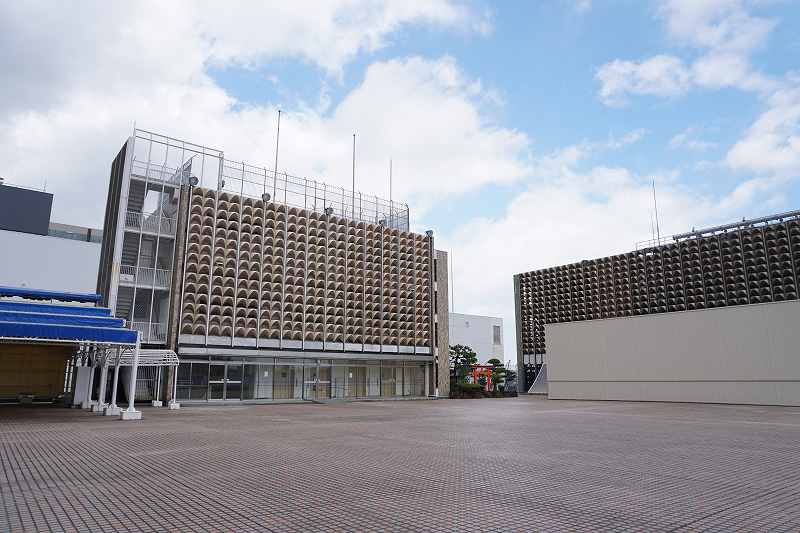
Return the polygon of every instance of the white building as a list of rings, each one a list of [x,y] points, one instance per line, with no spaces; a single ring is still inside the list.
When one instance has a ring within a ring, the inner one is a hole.
[[[49,217],[53,194],[9,185],[0,185],[0,249],[8,254],[8,260],[0,261],[0,286],[19,287],[85,293],[94,293],[96,289],[100,254],[102,231],[52,222]]]
[[[485,363],[490,359],[495,358],[505,362],[503,340],[503,323],[502,318],[486,316],[455,313],[449,313],[449,345],[460,345],[470,346],[477,354],[479,363]]]

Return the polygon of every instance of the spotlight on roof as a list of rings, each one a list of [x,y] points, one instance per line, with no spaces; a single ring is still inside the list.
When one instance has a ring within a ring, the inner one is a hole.
[[[433,232],[432,230],[428,230],[425,232],[428,237],[433,237]]]
[[[387,224],[387,223],[386,219],[382,219],[378,221],[378,224],[382,226],[386,226]]]
[[[269,202],[271,198],[271,196],[270,194],[265,192],[265,193],[262,194],[262,200],[265,202]]]
[[[220,183],[219,188],[221,189],[225,187],[225,180],[223,179],[219,181],[221,182]]]
[[[331,207],[327,207],[329,208],[325,208],[325,214],[328,215],[333,215],[334,211],[335,210]]]
[[[190,176],[188,181],[190,186],[192,186],[193,187],[198,185],[199,184],[199,180],[196,176],[192,175],[193,176]]]

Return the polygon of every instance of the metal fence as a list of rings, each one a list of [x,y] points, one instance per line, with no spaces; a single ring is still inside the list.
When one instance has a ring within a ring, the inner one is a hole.
[[[167,330],[166,324],[145,322],[132,322],[130,326],[133,330],[140,332],[140,341],[146,343],[161,343],[166,342]]]
[[[166,236],[174,236],[176,231],[177,223],[177,219],[159,216],[159,213],[143,213],[128,211],[126,213],[126,227],[130,229],[140,230],[154,234],[159,233]]]
[[[320,180],[312,179],[232,160],[226,159],[223,151],[172,138],[164,135],[137,129],[135,135],[132,165],[132,172],[151,181],[178,184],[192,177],[197,179],[197,185],[253,198],[262,198],[266,193],[277,202],[319,213],[328,212],[333,215],[361,222],[380,223],[392,228],[409,231],[409,209],[407,204],[388,200],[375,196],[330,185]]]
[[[153,287],[166,289],[170,286],[171,270],[159,269],[121,265],[120,270],[120,282],[129,285],[135,285],[139,287]]]

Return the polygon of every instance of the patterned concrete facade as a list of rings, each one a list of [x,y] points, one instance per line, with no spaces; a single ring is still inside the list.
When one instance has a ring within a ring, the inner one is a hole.
[[[436,327],[436,347],[438,351],[438,361],[437,384],[440,397],[448,397],[450,392],[449,369],[449,296],[448,252],[436,250],[435,269],[435,276],[437,289],[435,293]]]
[[[415,401],[187,408],[178,412],[150,409],[141,422],[122,423],[75,410],[32,408],[0,408],[0,531],[750,531],[797,531],[800,527],[800,408],[641,403],[556,401],[522,397],[511,399]]]

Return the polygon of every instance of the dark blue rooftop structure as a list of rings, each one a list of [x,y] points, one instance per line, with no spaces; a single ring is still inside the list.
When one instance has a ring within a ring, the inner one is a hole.
[[[30,300],[55,300],[67,302],[88,303],[98,303],[102,297],[98,294],[94,293],[76,293],[26,288],[0,286],[0,297],[18,297]]]
[[[93,343],[111,345],[135,346],[137,342],[137,332],[124,328],[124,320],[112,317],[110,309],[106,308],[75,305],[82,303],[97,303],[101,297],[96,294],[83,294],[10,287],[0,287],[0,298],[19,298],[29,300],[55,300],[72,304],[51,303],[45,304],[19,300],[0,300],[0,338],[7,341],[17,339],[21,341]]]

